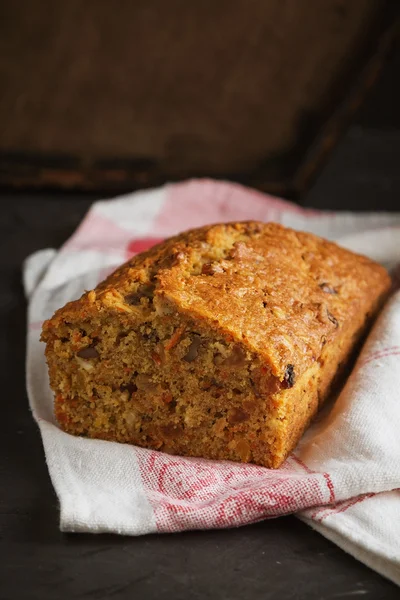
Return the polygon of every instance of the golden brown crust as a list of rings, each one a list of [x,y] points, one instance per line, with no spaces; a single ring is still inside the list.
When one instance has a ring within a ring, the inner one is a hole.
[[[294,231],[274,223],[244,222],[213,225],[183,233],[134,258],[118,269],[95,289],[63,307],[43,327],[42,339],[46,342],[52,386],[56,393],[76,379],[71,374],[61,385],[57,369],[63,368],[61,360],[71,361],[71,350],[61,352],[56,342],[73,330],[91,323],[91,333],[78,339],[78,345],[93,343],[93,322],[104,333],[105,317],[113,322],[114,330],[121,328],[139,328],[152,323],[162,340],[169,326],[178,342],[163,341],[162,353],[185,352],[190,348],[195,360],[197,343],[205,355],[205,338],[214,349],[203,365],[218,378],[222,374],[214,350],[226,342],[233,354],[239,352],[246,356],[242,379],[238,378],[242,402],[258,403],[253,430],[260,432],[249,446],[243,435],[246,426],[234,424],[240,438],[230,438],[225,427],[225,445],[218,444],[207,454],[199,437],[193,444],[176,442],[174,450],[189,454],[249,460],[277,467],[296,442],[319,404],[318,396],[323,400],[326,396],[337,369],[337,363],[346,361],[370,316],[376,312],[379,303],[389,289],[390,279],[384,268],[365,257],[353,253],[311,234]],[[267,435],[259,431],[269,414],[277,423]],[[192,395],[198,394],[198,406],[206,406],[205,395],[193,387]],[[114,434],[114,438],[141,443],[135,436]],[[88,427],[75,430],[70,431],[96,435],[96,429]],[[176,381],[170,382],[165,371],[164,389],[166,379],[176,395]],[[101,355],[110,359],[109,349],[100,345]],[[146,376],[157,379],[158,374],[145,367]],[[198,332],[186,338],[189,323]],[[104,365],[95,366],[101,377],[105,377]],[[229,414],[240,415],[240,403]],[[249,392],[253,385],[259,386],[261,393]],[[174,426],[183,425],[174,414]],[[167,426],[170,420],[165,415],[161,417]],[[246,390],[245,372],[250,379]],[[172,357],[168,369],[175,368]],[[148,431],[143,422],[140,431]],[[152,445],[147,438],[142,445]],[[209,439],[216,433],[208,430]],[[240,448],[238,456],[234,454],[235,448]]]
[[[271,366],[274,372],[282,381],[288,364],[296,365],[296,375],[300,375],[317,359],[326,343],[335,338],[341,328],[358,314],[366,296],[379,295],[388,288],[390,279],[384,268],[367,258],[353,253],[311,234],[291,230],[274,223],[245,222],[209,226],[190,231],[170,239],[135,257],[117,270],[95,289],[97,302],[86,293],[80,300],[65,305],[44,327],[44,340],[46,329],[57,325],[58,320],[79,318],[108,306],[116,305],[139,284],[153,279],[155,286],[154,294],[164,296],[181,309],[196,318],[210,320],[223,331],[261,355]]]

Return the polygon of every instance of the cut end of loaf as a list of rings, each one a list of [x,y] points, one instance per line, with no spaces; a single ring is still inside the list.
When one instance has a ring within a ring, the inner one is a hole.
[[[161,315],[163,304],[146,295],[137,310],[139,317],[135,320],[131,312],[128,319],[117,313],[98,316],[76,326],[67,323],[47,337],[47,356],[53,388],[56,392],[55,409],[57,419],[65,431],[75,434],[130,443],[176,454],[242,461],[253,461],[266,466],[277,466],[284,458],[279,447],[279,430],[284,427],[282,392],[293,384],[292,371],[281,383],[259,358],[242,344],[218,335],[206,325],[173,311],[169,303],[164,306],[167,313]]]

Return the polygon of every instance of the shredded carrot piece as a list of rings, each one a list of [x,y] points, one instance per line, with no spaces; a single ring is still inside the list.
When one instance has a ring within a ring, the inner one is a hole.
[[[173,347],[177,345],[181,338],[185,330],[185,326],[180,326],[174,333],[170,339],[165,345],[165,349],[168,351],[172,349]]]
[[[159,366],[162,364],[161,358],[160,357],[156,352],[152,352],[151,357],[155,363]]]

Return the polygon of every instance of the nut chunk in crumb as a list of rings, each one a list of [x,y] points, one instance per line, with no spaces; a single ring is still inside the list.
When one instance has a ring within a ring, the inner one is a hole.
[[[388,293],[391,279],[382,267],[368,259],[308,233],[297,232],[272,223],[246,222],[214,225],[189,231],[174,237],[129,260],[93,290],[57,311],[42,327],[51,385],[55,395],[55,413],[60,426],[69,433],[133,444],[182,455],[250,462],[274,468],[282,464],[331,390]]]

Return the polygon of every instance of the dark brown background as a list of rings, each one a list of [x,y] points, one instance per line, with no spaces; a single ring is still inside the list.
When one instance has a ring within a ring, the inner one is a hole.
[[[2,1],[0,16],[0,76],[3,88],[0,97],[0,181],[3,185],[120,190],[198,175],[225,177],[277,193],[291,195],[302,194],[375,79],[394,37],[397,0],[284,0],[172,0],[165,2],[158,0],[70,0],[61,3],[50,0]]]

